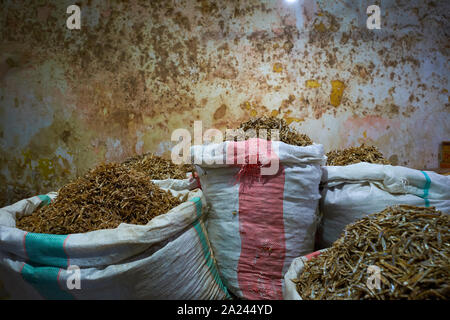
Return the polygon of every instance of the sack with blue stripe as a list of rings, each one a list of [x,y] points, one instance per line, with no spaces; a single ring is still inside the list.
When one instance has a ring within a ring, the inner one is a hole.
[[[400,166],[373,164],[364,162],[345,166],[329,166],[323,167],[321,199],[319,205],[322,218],[319,229],[318,236],[319,248],[329,248],[333,242],[338,239],[345,226],[369,214],[381,211],[388,206],[403,204],[424,207],[433,207],[445,213],[450,214],[450,176],[445,176],[429,171],[422,171]]]
[[[48,204],[57,197],[57,193],[51,193],[22,200],[12,205],[0,209],[0,281],[10,298],[17,299],[221,299],[229,297],[217,271],[216,262],[205,230],[204,223],[207,207],[202,191],[184,189],[184,181],[157,181],[161,187],[171,191],[175,196],[187,196],[188,200],[164,214],[154,218],[145,225],[120,224],[116,229],[97,230],[92,232],[64,235],[55,235],[26,232],[15,228],[15,220],[24,215],[31,215],[37,207]]]

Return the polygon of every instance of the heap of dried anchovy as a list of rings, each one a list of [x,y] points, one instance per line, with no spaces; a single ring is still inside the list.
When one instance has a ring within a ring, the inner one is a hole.
[[[367,146],[363,144],[359,147],[352,147],[341,150],[336,150],[328,152],[326,155],[328,159],[327,161],[327,165],[332,166],[341,166],[353,164],[361,162],[375,163],[380,164],[390,164],[390,162],[384,158],[383,154],[374,146]]]
[[[238,137],[239,140],[246,140],[246,139],[255,137],[257,136],[252,136],[252,132],[247,130],[255,129],[253,133],[259,136],[259,130],[263,129],[267,130],[267,139],[271,141],[271,129],[275,129],[279,130],[279,140],[285,143],[298,146],[306,146],[314,144],[312,141],[307,135],[298,133],[293,129],[288,126],[284,119],[277,118],[264,116],[256,119],[250,120],[241,124],[239,128],[245,132],[245,137]]]
[[[387,208],[382,212],[370,215],[346,227],[344,234],[335,242],[331,248],[306,263],[298,279],[294,280],[297,284],[297,289],[302,299],[450,299],[450,216],[430,208],[424,208],[402,205]],[[380,285],[378,289],[374,286],[373,279],[368,279],[371,275],[368,271],[369,266],[375,266],[380,268]],[[368,280],[372,281],[367,285]]]
[[[40,208],[31,215],[18,219],[16,227],[31,232],[55,234],[81,233],[95,230],[115,228],[122,223],[138,224],[142,225],[147,223],[156,216],[166,213],[171,209],[181,203],[179,199],[164,191],[150,181],[146,174],[117,164],[112,163],[101,165],[93,169],[84,176],[78,178],[61,188],[55,202]]]
[[[154,180],[173,179],[185,179],[188,172],[192,172],[194,170],[194,166],[190,164],[179,165],[175,164],[171,161],[150,153],[142,155],[129,158],[122,163],[126,167],[132,168],[138,171],[146,173],[149,178]]]

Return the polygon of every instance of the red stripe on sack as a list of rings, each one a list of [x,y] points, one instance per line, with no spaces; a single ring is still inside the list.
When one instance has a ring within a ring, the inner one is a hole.
[[[20,269],[20,272],[18,273],[22,274],[23,268],[25,267],[26,263],[25,261]]]
[[[57,278],[57,282],[60,287],[61,287],[59,282],[60,276],[62,269],[60,268],[58,272]]]
[[[56,281],[60,289],[64,291],[69,293],[75,300],[76,298],[74,294],[71,290],[66,291],[65,286],[61,284],[60,280],[60,276],[63,269],[60,268],[58,272],[57,279]]]
[[[23,247],[25,255],[25,261],[29,260],[28,259],[28,256],[26,248],[26,237],[28,233],[29,232],[25,232],[24,236],[23,237]]]
[[[316,251],[314,252],[309,254],[304,257],[308,260],[308,261],[321,254],[321,251]]]
[[[70,235],[70,234],[68,235],[67,236],[63,243],[63,249],[67,257],[67,269],[70,265],[70,259],[68,253],[67,255],[66,247],[66,243]]]
[[[199,176],[197,172],[194,172],[194,178],[196,181],[199,189],[203,189],[202,188]]]
[[[280,164],[278,174],[271,176],[261,176],[261,179],[252,179],[250,184],[241,179],[239,191],[239,227],[241,239],[241,251],[237,269],[239,286],[245,299],[283,299],[282,292],[282,273],[286,250],[283,211],[283,201],[285,178],[284,168]],[[267,152],[270,154],[272,149],[269,141]]]

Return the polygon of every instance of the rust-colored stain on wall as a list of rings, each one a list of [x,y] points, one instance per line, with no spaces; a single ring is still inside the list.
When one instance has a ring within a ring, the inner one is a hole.
[[[234,127],[251,117],[269,114],[285,118],[292,126],[309,135],[328,150],[364,142],[374,144],[399,164],[420,168],[437,167],[439,142],[449,139],[448,35],[449,23],[445,15],[450,5],[444,1],[382,1],[382,30],[369,30],[365,27],[369,2],[300,0],[291,4],[281,0],[219,1],[208,0],[152,1],[139,0],[116,2],[93,0],[75,2],[81,9],[81,30],[69,30],[66,26],[68,4],[55,0],[31,2],[19,1],[1,1],[0,31],[0,192],[3,204],[27,195],[55,190],[72,178],[103,161],[119,161],[131,155],[150,151],[167,156],[173,144],[170,140],[172,131],[178,128],[193,130],[194,120],[202,120],[204,129]]]

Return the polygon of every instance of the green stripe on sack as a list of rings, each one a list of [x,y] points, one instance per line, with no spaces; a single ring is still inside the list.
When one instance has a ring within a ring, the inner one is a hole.
[[[67,292],[62,290],[58,282],[58,275],[61,267],[68,268],[68,258],[64,249],[64,243],[69,235],[58,235],[34,233],[27,233],[24,242],[25,248],[30,264],[25,264],[21,272],[24,279],[29,283],[46,299],[56,299],[60,300],[73,299],[72,295]]]
[[[203,228],[201,222],[198,222],[194,227],[199,237],[203,250],[204,257],[207,265],[215,281],[222,291],[224,291],[228,298],[230,297],[226,288],[223,284],[216,267],[214,261],[212,257],[211,250],[207,242]]]
[[[68,258],[64,249],[64,242],[69,235],[58,235],[34,233],[27,233],[25,239],[25,247],[28,258],[34,264],[58,267],[67,268],[68,264]]]
[[[58,282],[58,275],[60,269],[55,267],[37,267],[27,264],[25,264],[21,272],[24,279],[34,287],[39,293],[42,297],[46,299],[59,300],[70,300],[74,297],[66,291],[62,290]]]
[[[199,220],[194,226],[201,243],[205,260],[208,267],[216,283],[220,288],[226,294],[227,298],[231,298],[219,275],[219,274],[212,256],[212,252],[210,247],[206,238],[206,232],[203,228],[203,224]],[[196,206],[197,218],[200,219],[202,212],[202,203],[200,197],[196,197],[189,200],[189,201],[194,202],[195,206]]]
[[[431,185],[431,180],[427,173],[424,171],[420,171],[424,174],[426,181],[425,185],[423,189],[424,189],[424,193],[422,197],[425,201],[425,206],[428,207],[430,206],[430,203],[428,197],[429,193],[429,189]]]
[[[51,199],[48,195],[38,195],[38,197],[41,201],[41,204],[40,202],[39,207],[48,205],[50,204],[52,200]]]

